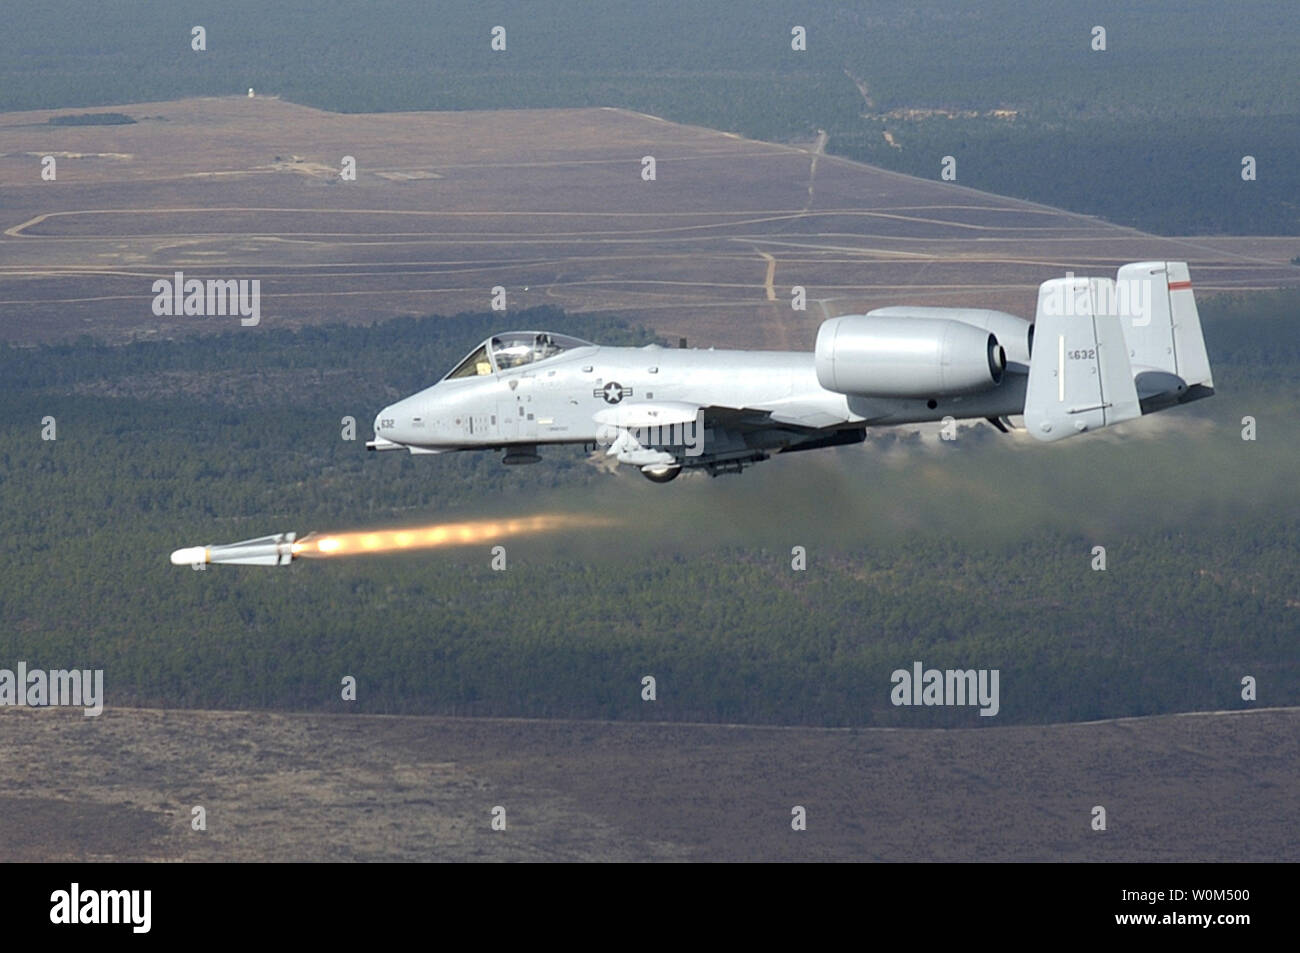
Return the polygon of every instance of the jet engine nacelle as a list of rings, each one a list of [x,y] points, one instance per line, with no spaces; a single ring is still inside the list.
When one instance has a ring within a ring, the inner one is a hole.
[[[1005,351],[1009,362],[1014,362],[1029,366],[1033,324],[1021,317],[1004,312],[986,309],[912,306],[890,306],[871,310],[866,316],[928,320],[951,320],[985,330],[995,335]]]
[[[995,386],[1001,381],[1007,357],[993,332],[954,320],[860,315],[848,315],[826,320],[819,329],[815,352],[816,375],[821,386],[836,393],[868,397],[927,398],[975,393]]]

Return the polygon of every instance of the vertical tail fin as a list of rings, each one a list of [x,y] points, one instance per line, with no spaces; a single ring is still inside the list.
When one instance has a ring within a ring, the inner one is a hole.
[[[1024,413],[1026,427],[1035,438],[1049,442],[1137,417],[1141,412],[1121,321],[1111,305],[1115,294],[1115,282],[1108,278],[1067,278],[1045,281],[1040,287]]]
[[[1067,277],[1044,282],[1040,287],[1026,395],[1025,418],[1026,428],[1039,440],[1053,441],[1213,394],[1213,379],[1186,262],[1140,262],[1121,266],[1116,279]]]
[[[1188,389],[1198,385],[1212,389],[1213,381],[1197,308],[1186,262],[1151,261],[1128,264],[1121,267],[1117,275],[1121,302],[1126,292],[1132,305],[1128,314],[1122,314],[1124,331],[1130,350],[1130,357],[1135,373],[1157,372],[1177,376]]]

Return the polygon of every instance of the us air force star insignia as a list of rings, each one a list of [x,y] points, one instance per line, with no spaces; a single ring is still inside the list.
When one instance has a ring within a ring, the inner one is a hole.
[[[603,397],[606,402],[610,404],[617,404],[625,397],[632,396],[632,388],[623,388],[617,381],[610,381],[601,389],[597,389],[593,391],[593,396],[599,397]]]

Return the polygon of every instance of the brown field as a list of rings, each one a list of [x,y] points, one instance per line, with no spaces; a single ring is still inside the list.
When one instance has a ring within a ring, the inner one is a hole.
[[[5,709],[0,758],[0,859],[213,861],[460,860],[1207,861],[1300,860],[1300,709],[1150,717],[1088,724],[970,730],[825,729],[123,709],[109,709],[96,719],[68,710]],[[1090,809],[1099,803],[1108,809],[1108,831],[1090,830]],[[808,830],[796,833],[789,828],[792,805],[808,809]],[[190,831],[191,806],[206,807],[208,831]],[[490,830],[490,811],[505,806],[507,830]]]
[[[1300,285],[1300,270],[1288,263],[1300,250],[1300,237],[1160,238],[1050,208],[814,154],[814,148],[759,142],[617,109],[595,109],[354,115],[327,113],[270,98],[232,97],[110,107],[139,120],[126,126],[48,126],[47,118],[69,110],[0,114],[0,341],[53,341],[88,332],[108,340],[238,327],[232,318],[157,318],[150,312],[152,281],[181,269],[190,278],[261,278],[263,327],[486,309],[493,285],[506,286],[511,310],[543,304],[615,313],[698,344],[807,347],[824,316],[898,303],[972,305],[1030,313],[1038,282],[1067,270],[1104,274],[1126,260],[1187,258],[1201,292]],[[344,154],[357,158],[358,181],[342,183],[337,174]],[[58,181],[40,180],[40,157],[56,156]],[[789,308],[790,287],[807,287],[808,311]],[[657,181],[640,180],[643,155],[657,157]]]

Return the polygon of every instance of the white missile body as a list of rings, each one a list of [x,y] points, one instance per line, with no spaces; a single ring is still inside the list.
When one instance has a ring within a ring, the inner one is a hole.
[[[171,553],[170,560],[172,564],[194,566],[210,564],[221,564],[267,566],[281,566],[289,564],[296,556],[294,544],[297,534],[290,532],[232,543],[182,548]]]

